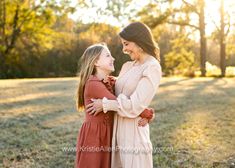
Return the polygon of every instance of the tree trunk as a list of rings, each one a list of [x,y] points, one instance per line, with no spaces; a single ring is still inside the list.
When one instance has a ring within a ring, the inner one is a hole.
[[[7,75],[6,74],[7,70],[6,61],[5,62],[6,58],[4,57],[6,57],[4,49],[5,45],[5,31],[6,15],[6,4],[5,0],[1,0],[0,3],[0,48],[1,46],[0,55],[0,78],[6,78]]]
[[[18,27],[19,17],[19,12],[20,8],[19,4],[17,4],[14,15],[12,29],[12,34],[9,36],[7,36],[5,32],[6,26],[6,4],[5,0],[2,0],[0,4],[0,31],[1,38],[0,39],[0,44],[2,47],[2,49],[0,51],[0,78],[7,78],[8,74],[9,68],[6,62],[7,58],[11,51],[15,46],[15,44],[20,32],[20,28]]]
[[[5,31],[6,15],[6,5],[5,0],[1,0],[0,3],[0,37],[1,35],[0,41],[0,45],[3,45],[5,41]]]
[[[221,15],[220,31],[220,63],[221,73],[221,77],[224,77],[226,74],[226,61],[225,63],[226,59],[225,59],[226,57],[226,50],[225,46],[226,48],[225,41],[225,35],[224,31],[225,27],[224,18],[224,4],[223,0],[221,0],[220,17]]]
[[[5,55],[8,55],[10,52],[15,46],[16,41],[20,33],[20,28],[18,27],[19,17],[19,6],[20,8],[19,4],[17,4],[14,16],[13,24],[13,28],[12,28],[13,30],[9,44],[7,42],[5,53]]]
[[[200,59],[201,57],[200,64],[201,72],[201,76],[204,77],[206,76],[206,55],[207,49],[205,33],[205,17],[204,12],[205,4],[204,0],[199,0],[200,9],[199,18],[199,22],[200,38]]]

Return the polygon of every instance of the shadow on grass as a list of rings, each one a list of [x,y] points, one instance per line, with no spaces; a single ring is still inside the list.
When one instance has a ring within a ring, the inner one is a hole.
[[[195,131],[200,131],[200,129],[209,129],[209,135],[207,131],[200,133],[196,140],[203,137],[210,143],[217,143],[221,141],[221,134],[223,137],[230,136],[230,141],[234,140],[234,135],[221,125],[215,126],[224,122],[229,123],[233,121],[230,110],[227,115],[228,107],[234,107],[235,103],[233,97],[235,96],[234,85],[230,84],[227,79],[212,78],[196,79],[184,78],[186,79],[177,79],[173,81],[168,80],[160,86],[160,89],[151,105],[155,107],[157,115],[155,120],[151,125],[151,139],[153,143],[153,147],[158,150],[153,154],[154,160],[154,167],[210,167],[214,165],[222,166],[230,164],[234,157],[224,155],[225,159],[213,162],[207,158],[198,159],[198,155],[194,152],[198,150],[198,146],[193,146],[196,141],[189,141],[192,136],[196,135]],[[5,166],[11,167],[13,162],[17,163],[20,167],[28,166],[35,167],[39,165],[46,167],[73,167],[75,152],[68,152],[62,151],[62,147],[75,147],[77,135],[79,129],[82,122],[82,115],[78,115],[75,111],[74,93],[76,88],[76,80],[55,81],[50,80],[48,81],[27,81],[19,86],[23,88],[29,88],[34,87],[32,94],[44,92],[50,92],[51,94],[39,96],[32,99],[18,100],[3,104],[6,111],[13,112],[21,111],[28,106],[31,106],[30,112],[6,117],[0,119],[1,137],[0,147],[2,151],[0,155],[0,168],[3,161]],[[214,137],[210,134],[212,128],[216,128],[213,131]],[[226,147],[227,149],[230,145],[233,150],[232,143]],[[225,110],[223,114],[218,110]],[[215,127],[211,124],[214,122]],[[53,95],[52,93],[59,93]]]
[[[31,94],[31,98],[22,100],[18,99],[7,102],[1,103],[1,108],[0,129],[2,130],[0,136],[1,140],[0,145],[1,152],[0,157],[0,167],[34,167],[40,165],[47,167],[53,167],[57,165],[60,167],[72,167],[72,160],[74,160],[75,154],[74,152],[70,153],[63,152],[61,148],[70,146],[73,147],[76,145],[76,139],[82,120],[82,115],[77,113],[75,107],[74,95],[75,89],[74,80],[72,84],[71,81],[53,82],[26,82],[26,84],[22,83],[21,84],[20,88],[34,87],[33,92],[29,93],[26,88],[25,96]],[[44,91],[52,93],[59,93],[54,95],[49,95],[51,94],[32,97]],[[30,109],[26,112],[22,110]],[[70,157],[70,161],[68,163],[68,157]],[[3,116],[4,113],[10,113]]]
[[[1,141],[0,146],[1,150],[0,159],[2,164],[4,159],[6,164],[7,161],[9,163],[2,167],[8,166],[11,167],[13,162],[17,162],[19,166],[24,167],[23,165],[26,163],[35,164],[36,167],[40,165],[47,167],[53,167],[59,164],[59,167],[69,167],[74,163],[70,161],[75,159],[75,152],[67,152],[63,151],[63,148],[70,147],[75,147],[78,131],[81,125],[81,118],[75,116],[73,111],[66,111],[61,110],[52,112],[45,115],[38,115],[31,118],[25,115],[21,115],[16,118],[1,120],[0,128],[5,131],[1,131]],[[69,116],[72,116],[76,119],[72,121],[67,121],[65,120],[57,122],[55,125],[47,125],[43,123],[49,121],[53,122],[59,118],[65,118]],[[70,162],[67,161],[69,157]],[[31,166],[27,164],[27,166]]]
[[[155,108],[157,113],[156,120],[151,125],[151,138],[153,143],[153,147],[158,149],[158,153],[154,153],[154,167],[191,167],[212,166],[215,164],[224,164],[229,165],[227,158],[231,157],[232,153],[228,154],[230,156],[222,155],[219,161],[215,162],[208,157],[199,159],[199,155],[194,152],[199,147],[204,147],[195,145],[194,143],[205,137],[209,143],[215,143],[220,144],[221,139],[209,133],[209,135],[203,135],[203,133],[194,133],[197,131],[203,129],[208,129],[216,135],[221,135],[221,132],[227,132],[228,128],[232,131],[232,127],[226,127],[226,128],[218,126],[215,130],[210,130],[212,125],[207,126],[206,123],[202,123],[203,128],[200,126],[200,122],[195,121],[195,117],[201,116],[197,119],[213,124],[213,115],[217,115],[216,110],[228,106],[234,106],[235,102],[231,97],[235,94],[233,85],[226,87],[227,83],[227,80],[216,78],[212,79],[199,80],[195,79],[185,80],[179,80],[179,82],[168,82],[162,84],[157,95],[152,104]],[[175,90],[168,90],[163,87],[162,86],[167,86],[167,88],[174,86]],[[192,136],[199,134],[200,136],[193,139]],[[178,137],[177,132],[184,134]],[[207,93],[207,89],[212,89],[212,91]],[[221,121],[223,118],[216,118],[217,120]],[[199,118],[202,116],[206,116],[208,118]],[[233,140],[235,135],[231,133]],[[219,98],[224,95],[224,99]],[[193,142],[188,143],[188,139]],[[220,160],[223,156],[225,160]],[[177,140],[176,142],[177,137],[182,139]],[[217,106],[213,104],[217,102]],[[213,148],[213,145],[208,148]],[[199,126],[196,126],[198,122]],[[232,144],[229,144],[232,148]],[[202,151],[206,149],[201,149]],[[215,110],[213,110],[214,106]]]
[[[179,84],[181,82],[188,81],[192,79],[193,78],[185,78],[181,79],[175,78],[175,80],[174,81],[170,81],[162,83],[160,86],[162,89],[162,87],[166,87]]]

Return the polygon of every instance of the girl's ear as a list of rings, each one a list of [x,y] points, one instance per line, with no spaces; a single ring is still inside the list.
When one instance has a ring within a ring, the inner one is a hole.
[[[94,65],[97,67],[99,66],[98,60],[97,60]]]

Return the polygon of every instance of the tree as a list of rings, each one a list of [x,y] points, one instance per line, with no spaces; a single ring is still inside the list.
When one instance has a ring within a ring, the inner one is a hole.
[[[224,77],[226,74],[226,54],[227,56],[226,49],[226,43],[228,35],[230,31],[230,15],[229,13],[224,11],[224,0],[220,0],[220,7],[219,11],[220,15],[220,25],[218,26],[214,20],[211,21],[213,21],[216,28],[216,29],[212,34],[213,39],[219,41],[220,51],[220,63],[219,63],[221,71],[221,77]]]
[[[230,20],[229,20],[227,25],[228,25],[227,31],[225,33],[225,25],[226,27],[225,19],[224,4],[224,0],[221,0],[220,3],[220,63],[221,73],[221,77],[224,77],[226,74],[226,38],[229,32],[230,28]],[[228,18],[230,18],[229,16]]]
[[[30,0],[20,0],[22,1],[16,0],[11,1],[9,0],[1,0],[0,3],[0,63],[0,67],[1,71],[0,74],[0,78],[4,78],[9,77],[10,69],[9,60],[11,63],[11,59],[15,58],[16,54],[15,51],[17,43],[23,37],[27,37],[23,39],[27,39],[28,36],[31,41],[37,41],[36,39],[40,38],[41,35],[47,33],[49,34],[53,32],[49,30],[55,19],[54,19],[56,15],[61,15],[66,14],[74,10],[68,5],[69,1],[63,0],[59,4],[54,0],[42,0],[38,1],[34,0],[28,1]],[[13,55],[13,58],[10,56]]]
[[[152,28],[156,27],[159,25],[167,23],[169,24],[173,24],[181,26],[188,26],[194,29],[199,31],[200,35],[200,62],[201,76],[206,76],[206,65],[205,67],[206,59],[206,48],[207,48],[206,44],[205,27],[205,16],[204,12],[205,8],[205,1],[203,0],[197,0],[193,3],[190,3],[185,0],[182,0],[182,6],[179,8],[173,7],[172,3],[174,1],[170,0],[169,1],[165,1],[165,3],[168,3],[169,8],[163,11],[158,7],[158,10],[153,14],[154,11],[149,11],[147,14],[145,11],[145,15],[148,14],[145,17],[146,24],[147,24]],[[197,24],[193,23],[190,22],[190,16],[191,14],[195,14],[198,18],[198,22]],[[158,3],[156,4],[151,3],[150,6],[161,6]],[[177,13],[180,17],[175,17]]]
[[[170,52],[169,52],[165,55],[165,59],[166,73],[169,75],[175,75],[184,74],[182,75],[193,77],[194,75],[195,66],[194,65],[195,53],[193,53],[194,42],[186,36],[189,36],[184,34],[177,32],[175,38],[170,41],[171,45],[171,47]]]
[[[221,19],[220,17],[220,60],[221,76],[224,77],[225,75],[226,69],[225,60],[226,56],[226,52],[225,47],[226,49],[225,42],[225,34],[224,30],[225,32],[224,28],[225,30],[224,15],[224,2],[225,1],[221,0],[220,15]]]

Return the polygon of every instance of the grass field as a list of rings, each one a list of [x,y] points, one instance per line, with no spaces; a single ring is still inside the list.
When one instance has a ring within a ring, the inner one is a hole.
[[[151,125],[151,137],[154,149],[154,167],[159,167],[163,168],[170,167],[235,167],[235,78],[163,78],[160,88],[151,105],[155,108],[156,118]],[[77,134],[83,119],[83,114],[75,111],[75,93],[77,81],[75,78],[49,78],[46,79],[0,80],[0,146],[1,150],[0,155],[0,167],[5,167],[24,168],[31,167],[60,168],[73,167],[75,156],[74,148],[76,143]]]

